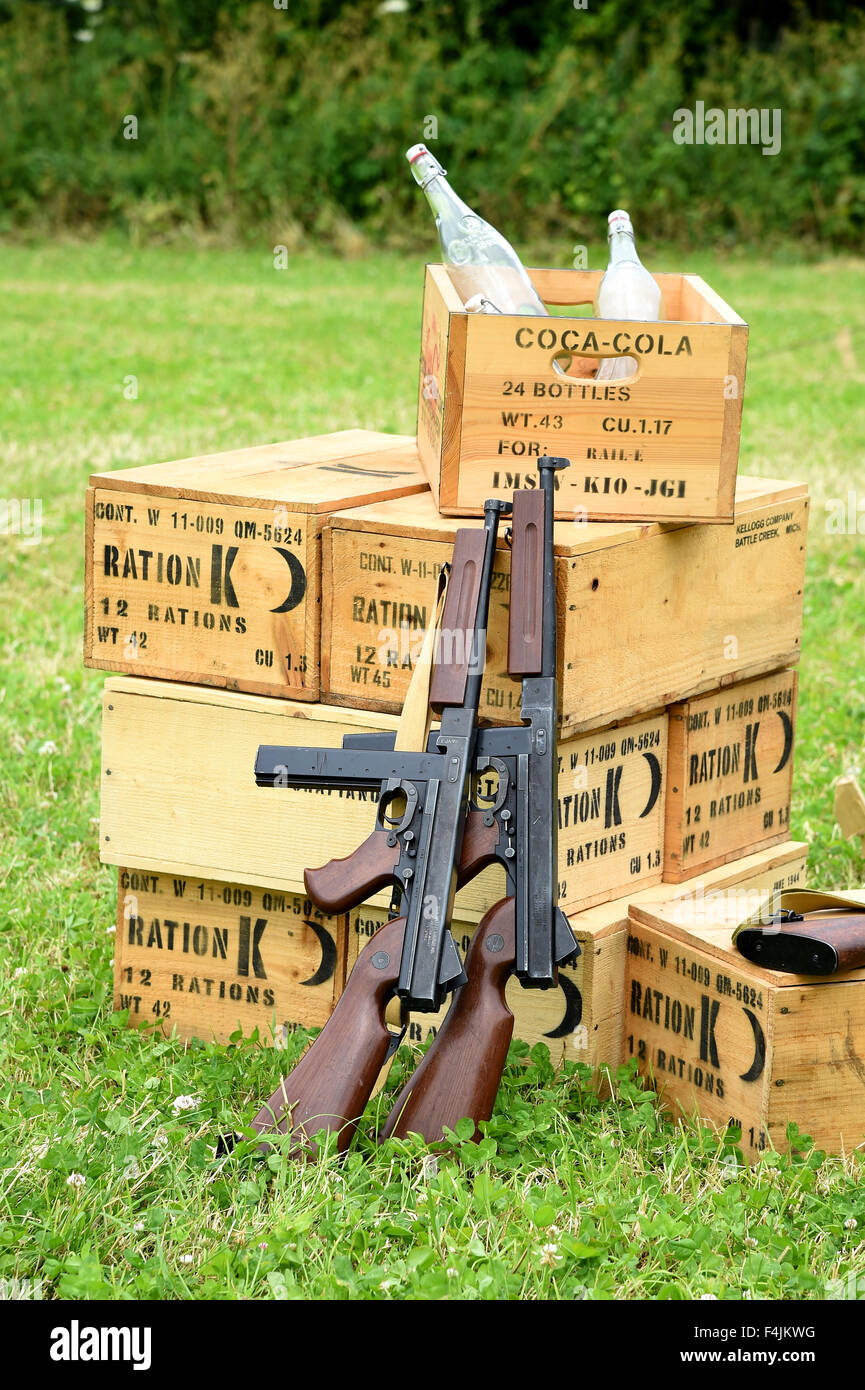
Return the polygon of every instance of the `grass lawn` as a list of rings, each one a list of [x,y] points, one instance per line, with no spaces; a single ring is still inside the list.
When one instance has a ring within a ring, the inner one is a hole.
[[[378,1151],[363,1135],[347,1159],[298,1168],[239,1149],[228,1161],[213,1159],[214,1133],[248,1119],[292,1059],[255,1044],[189,1045],[127,1030],[111,1009],[115,872],[98,864],[99,674],[82,668],[83,495],[89,472],[352,427],[413,433],[422,261],[385,255],[353,261],[306,257],[277,272],[269,250],[226,252],[177,247],[139,251],[99,242],[4,247],[0,256],[0,449],[3,498],[42,499],[42,541],[0,534],[0,816],[0,1009],[0,1279],[42,1279],[44,1296],[136,1299],[341,1298],[825,1298],[831,1281],[865,1273],[865,1210],[861,1154],[829,1160],[803,1142],[799,1160],[771,1154],[749,1171],[704,1128],[673,1124],[625,1073],[613,1099],[600,1100],[576,1066],[555,1078],[541,1047],[526,1065],[515,1045],[495,1115],[480,1146],[462,1138],[436,1152],[394,1140]],[[862,398],[865,375],[865,261],[766,263],[699,254],[686,258],[751,324],[741,471],[807,480],[812,492],[792,835],[812,842],[810,883],[839,888],[865,883],[861,842],[844,843],[832,822],[833,781],[845,771],[865,772],[865,475]],[[404,1050],[374,1111],[385,1114],[412,1061]],[[832,523],[850,493],[853,528],[840,533]],[[651,263],[661,269],[683,269],[679,254],[657,252]]]

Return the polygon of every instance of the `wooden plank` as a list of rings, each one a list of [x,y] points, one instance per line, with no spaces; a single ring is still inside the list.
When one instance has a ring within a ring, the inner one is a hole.
[[[789,670],[741,683],[671,706],[667,778],[664,879],[675,883],[701,870],[740,856],[744,852],[786,838],[789,832],[796,712],[797,674]]]
[[[855,777],[851,776],[840,778],[835,784],[834,815],[844,837],[848,839],[857,835],[865,836],[865,796]]]

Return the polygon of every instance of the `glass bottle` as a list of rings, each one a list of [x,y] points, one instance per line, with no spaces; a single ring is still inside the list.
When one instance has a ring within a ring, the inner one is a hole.
[[[608,266],[601,281],[595,306],[596,316],[607,319],[656,321],[663,316],[662,296],[656,281],[642,263],[637,252],[632,224],[628,213],[620,209],[608,214],[608,237],[610,249]],[[632,357],[603,359],[596,374],[596,380],[610,380],[628,378],[636,373],[638,364]]]
[[[471,210],[452,190],[445,176],[446,172],[424,145],[418,143],[406,152],[414,177],[425,195],[435,216],[444,261],[451,279],[464,304],[475,296],[481,296],[491,307],[482,306],[482,311],[529,315],[547,315],[547,311],[513,248],[494,228]]]

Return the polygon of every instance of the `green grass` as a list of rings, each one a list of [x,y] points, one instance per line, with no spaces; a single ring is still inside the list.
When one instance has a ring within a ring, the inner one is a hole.
[[[297,1168],[241,1150],[214,1162],[213,1134],[248,1119],[289,1060],[254,1042],[192,1046],[125,1029],[110,1011],[115,875],[98,862],[99,674],[82,669],[83,493],[91,471],[350,427],[413,432],[422,273],[420,262],[384,255],[353,261],[306,257],[277,273],[270,254],[174,248],[140,251],[99,242],[4,247],[0,256],[0,449],[3,498],[42,498],[42,543],[0,535],[0,742],[0,883],[0,1132],[0,1278],[43,1278],[45,1295],[124,1298],[556,1298],[825,1297],[828,1281],[865,1271],[865,1203],[860,1156],[826,1160],[800,1139],[797,1159],[771,1155],[751,1171],[699,1125],[675,1126],[625,1072],[612,1099],[598,1099],[577,1067],[554,1079],[541,1047],[529,1064],[514,1050],[496,1112],[482,1146],[457,1138],[436,1153],[394,1141],[377,1151],[364,1134],[348,1160]],[[810,882],[839,887],[865,883],[861,842],[843,842],[832,820],[833,781],[865,764],[865,495],[860,403],[865,372],[865,262],[841,259],[808,264],[716,259],[708,252],[686,258],[751,324],[741,470],[808,481],[812,494],[792,835],[812,842]],[[827,530],[827,502],[858,489],[863,518],[859,535]],[[373,1111],[385,1113],[411,1061],[405,1053]],[[682,256],[658,250],[652,264],[679,269]],[[197,1102],[175,1112],[179,1095]],[[134,376],[138,398],[123,395]]]

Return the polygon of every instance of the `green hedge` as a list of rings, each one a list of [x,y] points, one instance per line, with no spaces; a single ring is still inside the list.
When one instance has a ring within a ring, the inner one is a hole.
[[[645,0],[589,0],[585,11],[564,0],[539,5],[480,0],[435,4],[411,0],[398,12],[376,0],[285,0],[286,10],[267,0],[246,4],[199,0],[0,4],[0,77],[5,102],[0,130],[0,229],[47,231],[117,224],[141,240],[199,229],[231,240],[263,235],[297,244],[357,239],[400,245],[429,240],[429,218],[401,156],[437,122],[437,138],[428,138],[466,199],[517,241],[550,237],[574,243],[599,239],[607,210],[622,203],[632,209],[643,237],[696,243],[788,238],[858,247],[865,224],[865,18],[855,10],[841,24],[829,3],[810,15],[804,8],[708,3],[658,6]],[[679,145],[673,141],[674,113],[701,100],[707,108],[780,109],[782,149],[767,157],[757,145]],[[127,115],[138,121],[138,139],[123,138]]]

